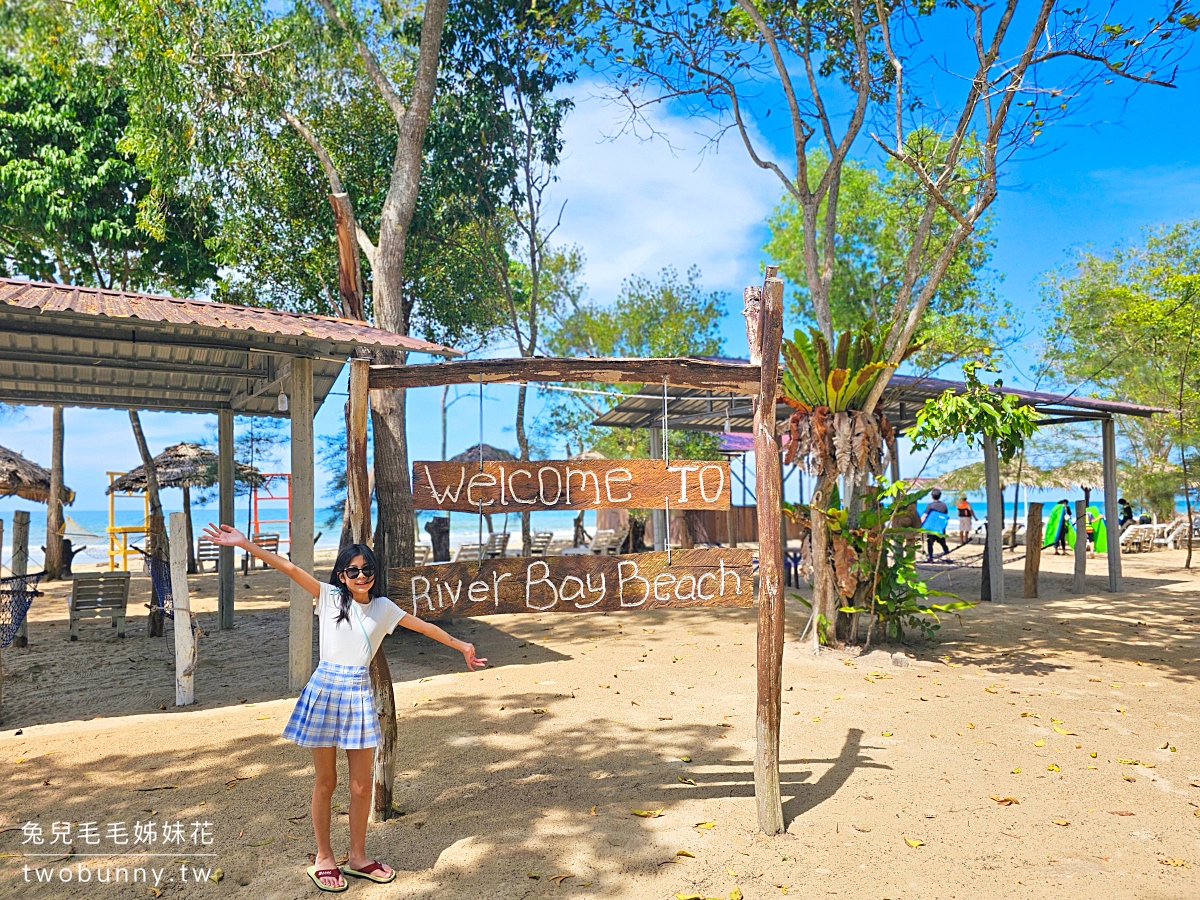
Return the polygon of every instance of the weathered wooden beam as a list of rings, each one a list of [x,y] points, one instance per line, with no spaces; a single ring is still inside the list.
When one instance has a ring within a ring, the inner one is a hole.
[[[235,517],[234,504],[235,489],[234,448],[234,418],[232,410],[219,410],[218,416],[218,520],[220,524],[233,526]],[[219,550],[217,563],[218,581],[218,626],[220,630],[231,630],[234,626],[235,576],[234,548],[222,546]]]
[[[1104,482],[1105,521],[1107,537],[1108,589],[1111,593],[1123,591],[1120,530],[1119,519],[1117,473],[1115,439],[1115,424],[1111,418],[1102,421],[1102,458]]]
[[[1086,526],[1087,522],[1087,501],[1078,499],[1075,503],[1075,533],[1073,589],[1075,593],[1081,594],[1086,592],[1087,542]]]
[[[367,458],[367,431],[369,414],[368,359],[352,359],[350,364],[349,385],[349,397],[347,403],[347,448],[346,469],[348,505],[347,512],[350,536],[353,543],[370,545],[372,538],[370,503],[371,488]]]
[[[1002,542],[1003,532],[1003,498],[1001,490],[998,448],[995,439],[985,435],[983,442],[985,473],[987,524],[985,538],[987,542],[990,588],[990,600],[995,603],[1005,603],[1004,563]]]
[[[13,529],[10,568],[13,576],[23,576],[27,574],[28,558],[28,542],[30,513],[25,510],[16,510],[13,514]],[[15,634],[11,646],[19,648],[28,646],[28,622],[29,618],[28,613],[22,621]]]
[[[371,366],[370,373],[370,389],[401,389],[469,383],[574,382],[623,383],[639,384],[667,382],[672,385],[703,390],[729,391],[757,396],[759,389],[759,367],[751,364],[729,363],[689,358],[635,359],[533,357],[460,361],[421,365]]]
[[[757,338],[761,377],[755,412],[754,434],[757,510],[759,537],[759,591],[756,669],[757,674],[756,747],[754,773],[758,826],[766,834],[780,834],[784,829],[779,776],[779,750],[782,685],[782,660],[784,636],[784,601],[780,450],[776,434],[775,402],[778,384],[778,367],[782,336],[783,281],[775,277],[776,267],[768,267],[761,295],[757,329],[748,329],[748,337]]]
[[[389,578],[390,598],[407,612],[427,620],[528,612],[604,612],[666,608],[683,609],[748,608],[753,605],[752,551],[747,550],[721,548],[682,550],[613,556],[577,555],[540,558],[505,558],[392,569]]]
[[[664,498],[672,509],[726,509],[730,506],[729,465],[726,461],[640,459],[606,460],[459,463],[419,461],[413,463],[414,509],[486,513],[615,508],[644,509],[665,506]]]
[[[187,525],[184,512],[177,512],[169,515],[170,577],[172,594],[175,656],[176,706],[190,705],[195,702],[194,679],[197,657],[195,635],[192,626],[189,591],[187,576]]]
[[[292,562],[306,572],[312,572],[314,523],[313,368],[311,359],[294,358],[291,370],[291,515],[289,545],[289,555]],[[289,596],[289,689],[297,692],[303,688],[313,671],[312,656],[313,596],[296,583],[291,582]]]
[[[1027,504],[1026,538],[1026,549],[1023,591],[1023,598],[1033,599],[1038,597],[1040,565],[1040,559],[1043,546],[1043,504],[1039,502],[1031,502]]]

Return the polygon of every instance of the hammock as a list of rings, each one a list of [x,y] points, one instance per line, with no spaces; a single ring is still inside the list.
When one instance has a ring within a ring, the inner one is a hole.
[[[42,594],[35,589],[44,572],[0,578],[0,648],[10,646],[31,605],[33,598]]]
[[[164,616],[174,619],[173,597],[172,593],[169,562],[146,554],[144,558],[157,598],[161,601]]]

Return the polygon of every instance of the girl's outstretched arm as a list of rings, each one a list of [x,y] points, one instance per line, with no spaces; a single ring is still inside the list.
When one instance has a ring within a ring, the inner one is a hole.
[[[462,653],[466,662],[468,670],[485,667],[488,659],[476,657],[474,645],[455,638],[436,625],[425,621],[415,616],[405,614],[399,623],[403,627],[431,638]]]
[[[242,549],[286,575],[314,597],[319,596],[321,584],[313,575],[297,566],[285,557],[264,549],[253,543],[241,532],[232,526],[209,523],[203,534],[204,538],[217,545]]]

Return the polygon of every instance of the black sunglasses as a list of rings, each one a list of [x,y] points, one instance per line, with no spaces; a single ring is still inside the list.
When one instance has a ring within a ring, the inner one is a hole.
[[[371,566],[365,566],[361,568],[354,566],[347,566],[342,572],[349,578],[354,579],[358,578],[360,574],[364,577],[369,579],[375,577],[375,569]]]

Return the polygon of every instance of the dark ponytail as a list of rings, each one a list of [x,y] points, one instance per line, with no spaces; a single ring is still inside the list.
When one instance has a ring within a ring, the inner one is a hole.
[[[340,577],[356,556],[362,556],[365,566],[373,568],[376,572],[376,577],[369,590],[369,594],[373,599],[376,595],[376,588],[378,584],[378,565],[377,560],[371,548],[363,544],[350,544],[342,548],[339,552],[328,582],[339,591],[339,600],[340,610],[335,622],[349,621],[350,605],[354,601],[351,593],[341,581]]]

